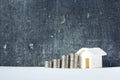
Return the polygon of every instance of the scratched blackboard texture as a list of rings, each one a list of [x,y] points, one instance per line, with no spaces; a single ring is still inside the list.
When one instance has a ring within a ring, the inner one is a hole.
[[[78,50],[83,47],[99,47],[106,51],[108,54],[107,56],[103,58],[104,66],[105,67],[112,66],[110,67],[116,66],[120,66],[120,0],[0,0],[0,66],[43,66],[45,60],[50,60],[54,58],[58,58],[62,55],[65,54],[74,53]]]

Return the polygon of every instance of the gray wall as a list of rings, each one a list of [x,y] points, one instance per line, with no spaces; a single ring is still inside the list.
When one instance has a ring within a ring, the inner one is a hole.
[[[120,31],[120,0],[0,0],[0,65],[3,66],[43,66],[43,62],[46,60],[50,60],[54,58],[58,58],[62,55],[65,54],[74,53],[78,50],[83,47],[99,47],[106,51],[108,53],[107,57],[104,57],[104,66],[120,66],[120,35],[119,37]]]

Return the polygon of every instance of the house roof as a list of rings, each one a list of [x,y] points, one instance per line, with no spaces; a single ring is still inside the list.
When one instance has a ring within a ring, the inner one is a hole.
[[[108,54],[103,50],[100,48],[82,48],[76,52],[76,54],[80,54],[84,51],[86,51],[90,52],[91,55],[94,55],[96,56],[103,55],[101,56],[106,55]]]

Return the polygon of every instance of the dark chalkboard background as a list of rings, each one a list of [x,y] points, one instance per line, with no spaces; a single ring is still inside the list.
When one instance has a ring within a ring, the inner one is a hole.
[[[65,54],[74,53],[78,50],[83,47],[99,47],[106,51],[108,55],[102,59],[104,59],[104,66],[120,66],[120,12],[120,0],[0,0],[0,66],[43,66],[45,60],[50,60],[54,58],[58,58],[62,55]]]

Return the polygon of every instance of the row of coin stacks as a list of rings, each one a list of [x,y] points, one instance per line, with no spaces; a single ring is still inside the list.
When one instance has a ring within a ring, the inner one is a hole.
[[[70,55],[64,55],[60,57],[62,58],[58,59],[54,59],[50,61],[45,61],[45,67],[48,68],[80,68],[80,61],[79,63],[80,59],[79,61],[80,58],[81,57],[76,54],[71,53]]]

